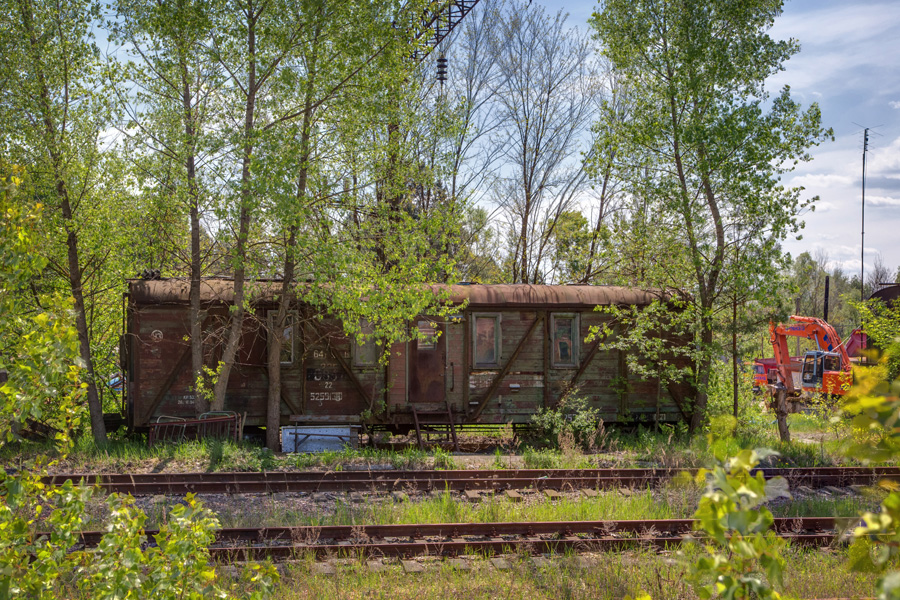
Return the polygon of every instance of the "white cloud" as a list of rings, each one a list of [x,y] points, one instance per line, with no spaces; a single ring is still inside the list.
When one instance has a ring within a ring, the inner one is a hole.
[[[791,181],[791,186],[802,186],[806,188],[848,186],[855,183],[853,176],[837,174],[811,173],[794,177]]]
[[[896,178],[900,173],[900,137],[892,140],[886,147],[882,144],[878,144],[878,138],[870,138],[871,146],[869,165],[868,169],[870,174],[874,174],[883,175],[892,178]]]
[[[836,95],[835,90],[847,85],[853,86],[855,82],[871,79],[874,73],[892,72],[896,67],[894,58],[900,51],[900,39],[894,34],[900,25],[900,3],[868,4],[864,8],[855,3],[834,2],[832,6],[818,6],[813,9],[801,3],[794,7],[788,2],[784,14],[776,20],[769,34],[776,39],[796,38],[801,43],[801,52],[793,57],[786,65],[787,70],[772,77],[769,83],[776,89],[787,83],[798,91],[803,90],[808,95],[819,89],[826,97]],[[871,48],[879,48],[876,53]]]
[[[866,196],[866,203],[876,207],[900,207],[900,198],[896,198],[884,196]]]
[[[900,17],[900,9],[895,2],[869,5],[863,10],[856,4],[837,3],[834,7],[829,7],[812,12],[799,10],[795,12],[789,10],[776,20],[771,32],[772,37],[779,38],[783,31],[798,39],[802,45],[832,47],[837,44],[843,44],[849,41],[874,36],[892,31],[893,25]]]
[[[842,259],[854,257],[858,257],[860,253],[859,245],[852,246],[844,245],[833,245],[828,248],[830,254],[834,256],[838,259]]]
[[[889,104],[890,107],[894,109],[900,109],[900,101],[890,101]]]

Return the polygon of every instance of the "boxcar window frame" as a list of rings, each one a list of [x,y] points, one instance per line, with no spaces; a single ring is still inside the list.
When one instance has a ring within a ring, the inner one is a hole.
[[[297,311],[288,311],[285,318],[290,325],[290,360],[283,360],[284,354],[286,348],[283,342],[281,347],[282,355],[280,358],[280,365],[294,366],[297,357],[296,346],[298,327],[298,315]],[[274,323],[279,311],[274,309],[267,312],[268,326],[269,331],[275,333]]]
[[[438,349],[438,338],[437,333],[440,327],[436,320],[425,317],[420,317],[415,320],[415,325],[417,332],[417,348],[420,350],[426,350],[430,351]],[[425,331],[426,338],[424,338],[418,336]],[[426,332],[430,330],[430,335]]]
[[[360,368],[372,368],[377,367],[380,356],[380,347],[377,342],[377,339],[373,336],[374,328],[367,320],[362,319],[360,323],[360,331],[371,336],[361,345],[357,337],[353,337],[353,366]],[[371,358],[366,356],[366,349],[372,349],[369,350],[372,354]]]
[[[500,364],[502,346],[501,342],[502,338],[501,332],[502,322],[502,313],[493,312],[489,313],[472,313],[472,326],[471,330],[472,336],[472,365],[473,369],[492,369],[499,368]],[[478,361],[478,323],[479,319],[494,320],[494,361]]]
[[[551,334],[551,368],[576,368],[579,366],[580,354],[580,324],[579,313],[568,312],[570,313],[552,313],[550,326]],[[563,319],[572,321],[571,339],[567,340],[570,346],[571,361],[566,361],[558,358],[561,339],[558,338],[557,321]]]

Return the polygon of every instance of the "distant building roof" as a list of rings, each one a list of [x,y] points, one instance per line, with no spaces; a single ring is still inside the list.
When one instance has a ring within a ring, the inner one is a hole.
[[[898,302],[898,298],[900,298],[900,284],[896,284],[894,285],[886,286],[874,292],[870,297],[870,299],[876,298],[880,299],[888,305],[893,306]]]

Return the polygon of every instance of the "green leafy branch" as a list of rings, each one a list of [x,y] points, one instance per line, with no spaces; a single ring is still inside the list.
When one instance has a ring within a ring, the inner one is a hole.
[[[761,472],[750,474],[760,460],[778,453],[767,449],[745,450],[710,470],[702,469],[697,475],[697,481],[707,481],[709,489],[703,496],[694,516],[697,520],[696,529],[705,534],[704,555],[692,565],[689,578],[701,598],[744,598],[777,599],[782,597],[772,586],[783,586],[783,571],[785,564],[782,552],[787,543],[771,529],[775,519],[764,504],[779,497],[790,497],[786,480],[780,477],[767,480]]]

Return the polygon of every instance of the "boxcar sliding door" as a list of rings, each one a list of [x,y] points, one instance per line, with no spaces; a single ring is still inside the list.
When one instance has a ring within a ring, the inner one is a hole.
[[[446,354],[446,337],[443,324],[423,319],[419,319],[416,324],[418,329],[427,339],[412,340],[409,344],[409,397],[411,402],[424,403],[444,403],[446,395],[445,376]]]

